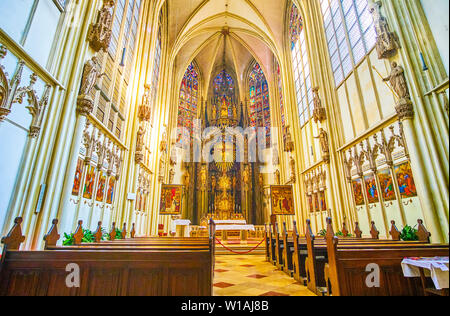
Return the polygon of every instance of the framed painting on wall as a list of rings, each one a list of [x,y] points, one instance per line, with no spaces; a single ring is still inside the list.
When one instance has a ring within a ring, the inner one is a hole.
[[[271,186],[271,206],[273,215],[295,215],[294,203],[293,192],[293,186]]]
[[[370,204],[374,204],[379,202],[378,188],[377,187],[376,180],[374,175],[370,175],[364,177],[366,191],[369,203]]]
[[[327,211],[327,207],[326,196],[325,191],[321,191],[319,192],[319,196],[320,210],[323,211]]]
[[[88,169],[87,169],[85,181],[83,194],[83,198],[90,200],[93,196],[94,187],[95,179],[95,167],[91,166],[88,166]]]
[[[77,164],[72,191],[72,195],[74,196],[78,196],[80,192],[80,189],[84,166],[84,161],[80,158],[79,157]]]
[[[115,177],[111,176],[109,179],[108,185],[107,196],[107,204],[112,205],[113,203],[114,196],[115,184]]]
[[[182,209],[182,202],[184,185],[163,185],[161,190],[160,209],[160,215],[181,215]]]
[[[387,168],[386,170],[380,171],[378,175],[382,192],[382,194],[383,200],[387,202],[396,200],[396,195],[394,186],[394,182],[389,170]]]
[[[417,196],[417,191],[414,180],[410,163],[409,161],[395,167],[395,171],[401,196],[403,198],[411,198]]]
[[[353,192],[354,194],[354,198],[356,206],[361,206],[365,204],[362,188],[362,180],[360,179],[356,179],[352,181]]]
[[[100,171],[98,186],[97,190],[96,199],[97,202],[103,202],[104,200],[105,191],[106,183],[106,178],[102,171]]]

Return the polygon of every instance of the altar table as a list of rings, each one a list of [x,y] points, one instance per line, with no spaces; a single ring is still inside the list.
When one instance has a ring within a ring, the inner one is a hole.
[[[429,292],[436,294],[448,293],[449,285],[449,257],[437,257],[433,258],[405,258],[402,262],[402,267],[404,276],[408,278],[417,277],[421,278],[425,293]],[[430,277],[433,281],[436,291],[432,290],[426,288],[426,277]]]
[[[171,231],[174,232],[176,232],[176,236],[179,237],[190,237],[190,233],[189,226],[191,225],[191,221],[189,220],[184,220],[180,219],[182,220],[174,220],[172,223],[172,227]]]

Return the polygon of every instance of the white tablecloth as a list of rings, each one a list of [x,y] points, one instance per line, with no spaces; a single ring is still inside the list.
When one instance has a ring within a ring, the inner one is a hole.
[[[255,231],[255,229],[254,225],[217,225],[216,227],[216,231]]]
[[[171,231],[174,232],[176,232],[176,227],[179,226],[188,226],[192,223],[191,222],[190,220],[184,220],[180,219],[182,220],[176,220],[172,221],[171,227]],[[188,231],[189,233],[189,230]]]
[[[405,277],[420,277],[420,273],[419,268],[423,268],[425,272],[425,275],[431,277],[434,283],[437,290],[448,289],[449,287],[449,257],[438,257],[436,258],[421,258],[417,260],[410,258],[405,258],[402,262],[402,266],[403,272]]]
[[[247,224],[246,220],[217,220],[215,221],[214,221],[216,225],[227,224],[245,225]]]

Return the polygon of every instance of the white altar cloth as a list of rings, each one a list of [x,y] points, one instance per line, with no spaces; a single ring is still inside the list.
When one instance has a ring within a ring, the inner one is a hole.
[[[254,225],[216,225],[216,231],[255,231],[255,229]]]
[[[247,224],[246,220],[216,220],[214,221],[216,225],[228,224],[245,225]]]
[[[426,276],[431,276],[432,279],[437,290],[448,289],[449,287],[449,257],[439,257],[437,258],[421,258],[417,259],[409,258],[405,258],[402,262],[402,266],[403,272],[405,277],[409,278],[414,277],[420,277],[420,273],[419,268],[423,268]]]
[[[181,219],[177,220],[173,220],[171,224],[171,230],[172,232],[176,232],[176,227],[179,226],[185,226],[187,227],[191,225],[191,221],[190,220],[186,220]],[[189,230],[187,230],[187,233],[189,233]]]

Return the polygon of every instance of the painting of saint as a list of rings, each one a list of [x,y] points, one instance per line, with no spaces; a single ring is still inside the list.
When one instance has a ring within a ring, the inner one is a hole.
[[[114,196],[115,184],[115,179],[114,177],[110,177],[109,180],[107,194],[107,204],[112,205],[113,203]]]
[[[368,198],[369,204],[372,204],[380,202],[379,201],[378,191],[375,177],[373,176],[375,175],[371,175],[369,176],[365,176],[364,178],[366,191]]]
[[[380,183],[382,194],[384,201],[392,201],[396,200],[396,196],[394,186],[394,182],[389,170],[387,168],[386,170],[379,172],[378,176]]]
[[[361,179],[356,179],[352,181],[353,192],[354,194],[354,198],[356,206],[361,206],[365,204],[362,188],[362,183]]]
[[[313,213],[314,211],[313,199],[312,195],[308,195],[307,198],[309,210],[309,212]]]
[[[274,215],[295,215],[295,211],[293,201],[294,201],[293,196],[293,190],[292,186],[271,186],[271,191],[272,213]]]
[[[72,195],[77,196],[79,195],[80,191],[81,181],[83,173],[83,168],[84,164],[83,160],[79,158],[77,164],[72,191]]]
[[[411,166],[409,162],[407,162],[403,164],[395,167],[395,171],[397,178],[399,188],[400,192],[402,198],[409,198],[416,197],[417,195],[417,191],[412,173]]]
[[[88,167],[85,180],[83,195],[83,198],[91,200],[93,196],[94,185],[95,179],[95,167],[91,166],[88,166]]]
[[[97,188],[96,201],[99,202],[103,202],[105,194],[106,180],[106,178],[102,171],[101,173],[100,171],[98,186]]]
[[[179,185],[163,185],[161,193],[160,211],[160,215],[180,215],[182,210],[183,186]]]
[[[320,194],[316,193],[312,196],[314,196],[314,200],[315,212],[320,212],[321,210],[320,208],[319,195]]]
[[[319,196],[320,208],[321,211],[327,211],[327,207],[326,196],[324,191],[320,191],[322,192],[319,192]]]

